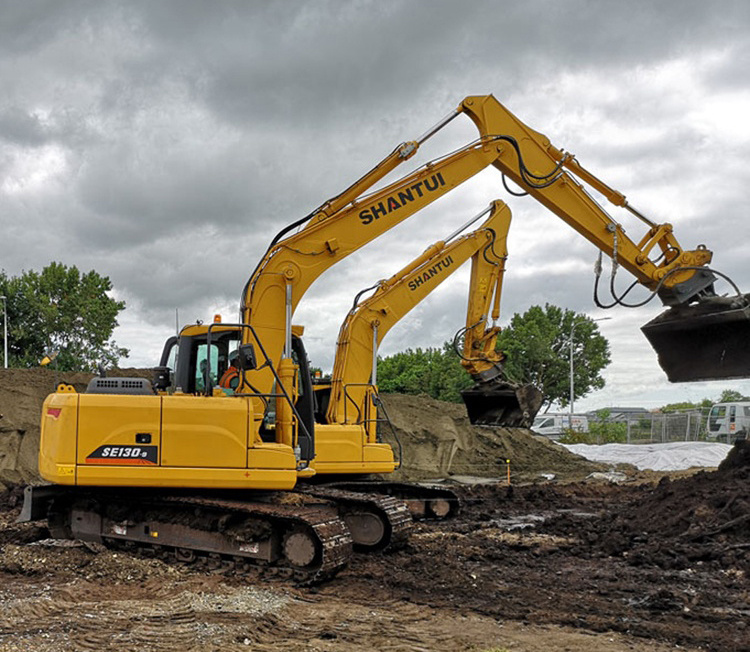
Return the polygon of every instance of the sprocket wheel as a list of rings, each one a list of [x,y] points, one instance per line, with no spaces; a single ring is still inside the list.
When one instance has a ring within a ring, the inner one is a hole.
[[[316,543],[309,533],[303,530],[293,530],[285,535],[283,543],[284,556],[293,565],[301,568],[310,565],[314,560],[316,556]]]

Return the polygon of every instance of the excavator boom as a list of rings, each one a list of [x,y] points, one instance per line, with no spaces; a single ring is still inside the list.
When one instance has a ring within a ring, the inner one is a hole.
[[[713,253],[701,245],[692,251],[681,247],[670,224],[656,224],[631,206],[623,194],[611,188],[586,169],[571,154],[554,146],[546,136],[528,127],[491,95],[466,97],[454,112],[418,140],[402,144],[356,183],[292,226],[301,227],[297,233],[275,240],[248,281],[242,297],[240,322],[253,324],[273,361],[290,355],[291,315],[310,284],[332,265],[467,180],[490,164],[636,277],[639,283],[657,294],[667,307],[700,302],[713,295],[714,273],[707,268]],[[426,139],[462,112],[476,124],[480,135],[478,141],[431,163],[371,194],[364,194],[379,180],[409,158]],[[719,359],[721,348],[702,347],[705,355],[693,358],[694,348],[679,350],[675,355],[693,359],[694,371],[678,375],[683,378],[720,377],[727,369]],[[586,187],[604,195],[614,205],[625,208],[646,225],[646,232],[638,240],[631,240],[622,226],[594,199]],[[707,310],[723,325],[722,335],[739,344],[744,335],[742,314],[713,310],[708,303],[700,312]],[[668,353],[683,339],[667,340],[673,345],[668,352],[655,327],[645,329],[663,364],[672,367]],[[266,368],[249,373],[250,384],[267,393],[274,380]],[[669,320],[680,319],[682,329],[691,334],[700,320],[688,310],[670,314]],[[750,366],[743,362],[737,365],[744,370]],[[740,356],[741,346],[731,347]]]

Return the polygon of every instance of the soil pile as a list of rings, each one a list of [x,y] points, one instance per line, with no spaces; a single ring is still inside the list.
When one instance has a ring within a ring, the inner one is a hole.
[[[606,465],[591,462],[544,438],[536,436],[527,429],[471,426],[464,405],[439,401],[423,395],[417,396],[387,394],[382,396],[386,414],[390,419],[393,430],[385,423],[382,429],[383,437],[398,454],[400,442],[402,454],[402,466],[395,476],[411,480],[457,476],[473,476],[506,480],[508,459],[513,482],[538,480],[553,476],[557,479],[572,480],[582,479],[594,472],[610,468]]]
[[[535,436],[527,429],[474,427],[469,423],[464,405],[438,401],[425,396],[384,395],[385,410],[393,425],[393,429],[384,424],[383,437],[397,452],[401,443],[403,466],[396,476],[402,479],[443,478],[453,476],[474,476],[504,480],[508,474],[506,460],[510,460],[511,475],[514,482],[540,480],[543,474],[566,480],[580,479],[607,466],[588,461],[543,438]],[[72,384],[78,392],[84,391],[93,374],[56,372],[51,368],[0,370],[0,483],[30,482],[36,479],[41,407],[45,398],[60,383]],[[112,370],[111,376],[134,376],[151,378],[152,372],[148,369]]]
[[[664,476],[655,486],[643,485],[622,492],[618,509],[604,522],[574,514],[561,514],[545,525],[545,531],[558,532],[578,530],[590,553],[622,557],[631,565],[655,565],[665,569],[684,570],[698,563],[718,568],[733,568],[750,573],[750,558],[747,554],[750,538],[750,500],[747,489],[750,478],[750,443],[739,441],[719,468],[712,472],[703,471],[688,477],[674,479]]]

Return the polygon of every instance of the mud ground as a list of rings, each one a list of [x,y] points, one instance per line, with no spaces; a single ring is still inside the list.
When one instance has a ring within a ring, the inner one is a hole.
[[[590,476],[609,467],[592,464],[524,431],[469,427],[461,408],[418,397],[386,397],[386,406],[404,450],[403,478],[441,477],[468,482],[463,476],[480,476],[485,483],[457,484],[464,502],[460,517],[448,522],[418,524],[408,546],[395,552],[355,556],[347,568],[327,584],[305,589],[285,580],[260,582],[226,572],[130,556],[94,545],[47,540],[43,524],[15,524],[23,482],[35,481],[39,407],[58,379],[84,387],[89,377],[59,379],[49,370],[0,370],[0,499],[0,651],[229,650],[337,652],[375,650],[392,652],[625,651],[701,650],[735,652],[750,650],[750,493],[750,449],[740,444],[719,470],[662,475],[625,469],[629,480],[617,486]],[[505,485],[506,459],[511,459],[512,488]]]
[[[326,652],[377,650],[407,652],[466,650],[476,652],[564,650],[568,652],[683,649],[729,652],[750,650],[750,559],[750,506],[747,489],[750,476],[750,447],[745,446],[722,469],[680,477],[615,485],[598,481],[508,487],[497,484],[461,488],[464,510],[450,522],[420,524],[405,550],[356,557],[335,579],[317,587],[301,588],[288,581],[253,582],[231,574],[124,555],[94,546],[52,544],[38,525],[13,525],[21,491],[14,488],[3,494],[0,529],[0,651],[25,650],[300,650]]]

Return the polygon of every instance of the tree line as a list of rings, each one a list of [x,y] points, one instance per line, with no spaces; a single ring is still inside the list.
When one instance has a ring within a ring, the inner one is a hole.
[[[58,368],[64,371],[94,371],[99,365],[114,366],[130,352],[111,339],[119,315],[126,303],[113,298],[111,280],[94,271],[84,272],[54,261],[40,272],[28,271],[13,278],[0,270],[0,296],[5,296],[8,338],[8,367],[37,367],[44,356],[53,357]],[[580,313],[548,304],[532,307],[522,314],[515,314],[499,335],[497,348],[505,354],[504,369],[507,379],[521,384],[532,383],[544,393],[547,407],[554,403],[564,408],[570,401],[570,354],[572,345],[575,401],[604,386],[602,371],[610,362],[609,344],[592,319]],[[439,400],[461,402],[461,391],[472,386],[473,381],[463,368],[456,350],[461,342],[445,342],[441,348],[415,348],[378,359],[378,386],[384,392],[428,395]],[[725,390],[717,401],[706,398],[698,402],[681,402],[664,406],[663,411],[706,408],[717,402],[750,400],[734,390]]]
[[[605,382],[600,372],[611,362],[609,344],[590,317],[547,304],[529,308],[525,313],[513,315],[509,324],[499,335],[497,348],[505,354],[504,369],[507,379],[521,384],[532,383],[543,392],[547,407],[554,402],[564,407],[570,403],[570,368],[569,359],[572,335],[574,400],[584,397],[591,391],[603,388]],[[412,349],[379,359],[378,370],[378,386],[381,391],[414,394],[422,393],[441,400],[461,402],[461,390],[472,387],[473,381],[462,367],[453,342],[445,342],[442,348]]]

